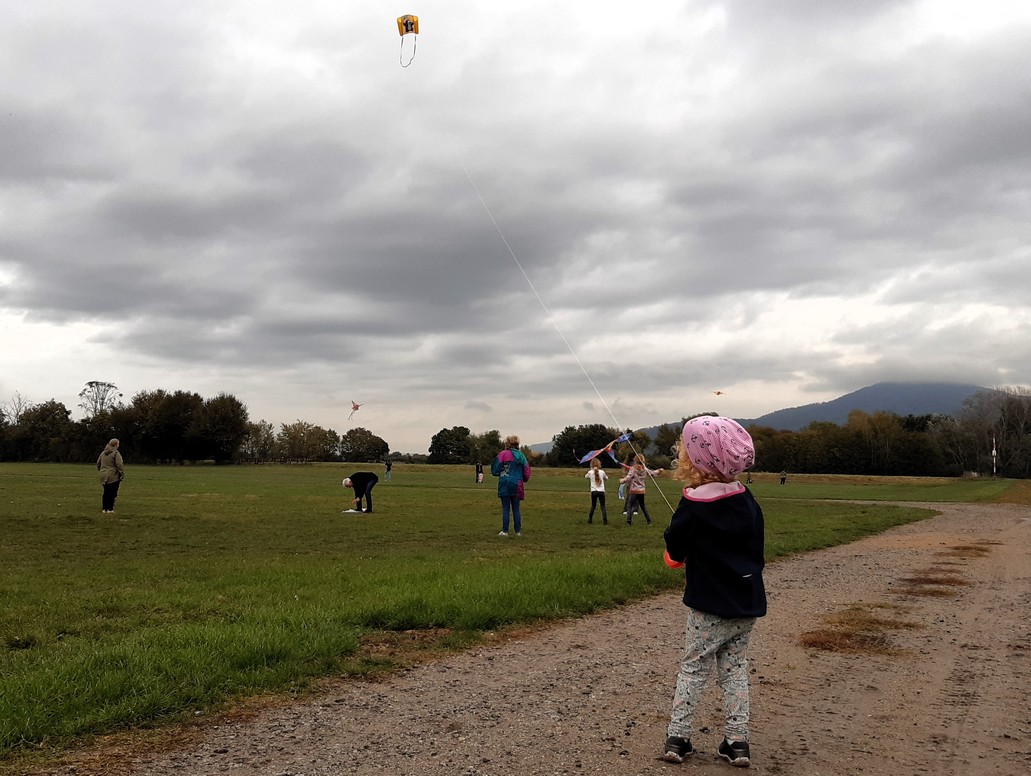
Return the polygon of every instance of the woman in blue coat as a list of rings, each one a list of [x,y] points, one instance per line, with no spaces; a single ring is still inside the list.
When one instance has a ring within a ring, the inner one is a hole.
[[[510,435],[505,440],[505,447],[495,458],[491,466],[492,475],[498,477],[498,495],[501,501],[502,511],[502,528],[498,536],[509,536],[510,512],[512,517],[516,537],[521,535],[521,514],[520,503],[524,496],[524,483],[530,479],[531,469],[525,456],[520,450],[520,440],[518,436]]]

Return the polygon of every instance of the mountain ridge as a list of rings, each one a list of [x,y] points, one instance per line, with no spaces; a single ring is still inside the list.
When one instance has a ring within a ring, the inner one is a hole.
[[[889,412],[902,416],[936,414],[955,416],[962,410],[964,401],[978,392],[989,389],[977,385],[958,383],[925,383],[882,382],[867,386],[829,401],[808,404],[774,411],[753,419],[737,419],[743,426],[756,425],[769,426],[780,430],[799,431],[813,422],[829,422],[845,426],[850,412],[857,410],[869,413]]]
[[[981,391],[990,389],[972,384],[957,383],[903,382],[882,382],[861,388],[826,402],[819,402],[776,410],[755,418],[733,418],[746,427],[753,425],[772,427],[778,430],[799,431],[814,422],[828,422],[844,426],[847,422],[849,413],[857,409],[866,413],[889,412],[902,416],[936,414],[955,416],[960,412],[966,399]],[[544,453],[551,449],[552,442],[530,445],[531,450]],[[660,426],[653,426],[641,429],[653,437]],[[668,423],[675,425],[681,423],[679,419]]]

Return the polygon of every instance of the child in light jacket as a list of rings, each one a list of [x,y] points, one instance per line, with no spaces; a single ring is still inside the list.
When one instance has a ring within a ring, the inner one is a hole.
[[[641,454],[637,454],[634,459],[634,463],[631,467],[621,463],[627,474],[619,482],[626,485],[629,494],[626,506],[627,524],[632,524],[633,515],[639,509],[644,515],[649,526],[652,522],[645,501],[645,495],[646,479],[662,473],[665,469],[648,469],[645,464],[645,457]]]

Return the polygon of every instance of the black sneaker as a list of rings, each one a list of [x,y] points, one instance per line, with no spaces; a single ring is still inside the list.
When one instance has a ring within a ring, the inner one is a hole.
[[[725,739],[718,749],[718,756],[736,767],[749,767],[750,763],[750,755],[749,746],[746,741],[739,741],[731,742]]]
[[[685,759],[696,751],[692,747],[690,740],[679,737],[671,736],[667,738],[665,745],[665,752],[662,758],[664,761],[674,763],[683,763]]]

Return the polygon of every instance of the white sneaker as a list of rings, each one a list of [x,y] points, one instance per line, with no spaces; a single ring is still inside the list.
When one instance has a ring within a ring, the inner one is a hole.
[[[522,536],[521,532],[517,532],[516,531],[515,536],[520,537]]]
[[[500,531],[497,536],[506,537],[508,536],[508,533],[505,531]]]

